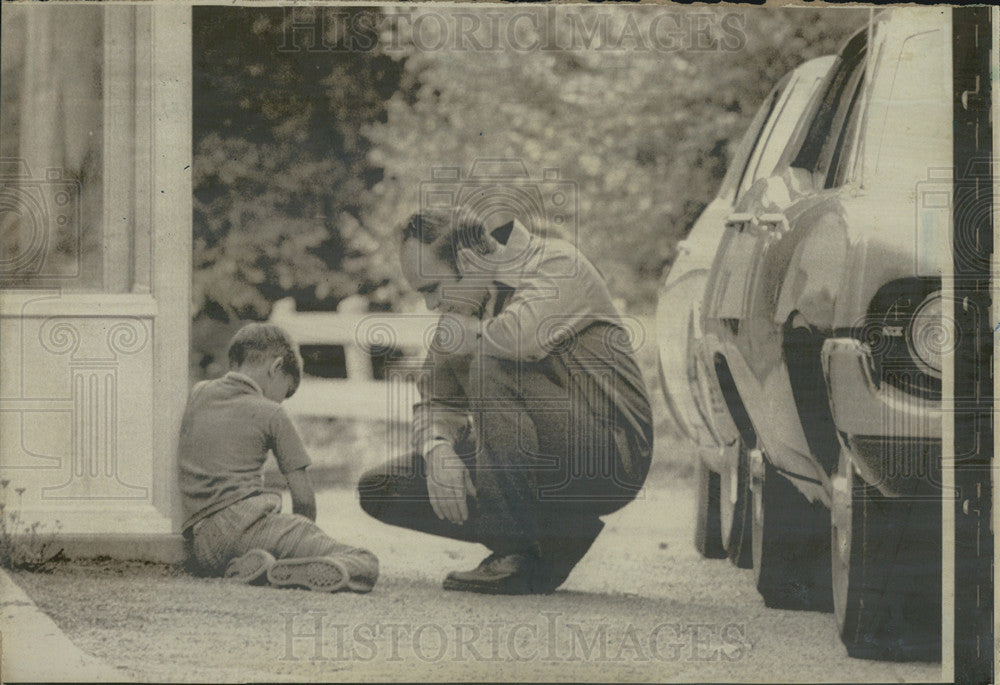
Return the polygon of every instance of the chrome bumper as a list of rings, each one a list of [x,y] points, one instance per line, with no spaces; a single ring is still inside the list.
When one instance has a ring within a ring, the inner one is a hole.
[[[890,496],[940,492],[941,481],[941,431],[942,415],[940,402],[913,396],[886,384],[879,384],[874,377],[872,357],[868,346],[852,338],[835,338],[826,341],[822,349],[822,361],[831,409],[842,448],[848,451],[855,466],[864,480]]]

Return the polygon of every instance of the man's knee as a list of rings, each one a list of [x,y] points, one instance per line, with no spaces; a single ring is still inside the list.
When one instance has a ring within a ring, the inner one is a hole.
[[[360,505],[363,511],[376,519],[383,520],[387,502],[396,498],[401,487],[405,487],[404,483],[416,477],[415,465],[419,457],[411,454],[399,457],[369,470],[360,477],[357,487],[357,491]]]
[[[527,400],[533,401],[545,399],[564,402],[570,399],[564,369],[560,367],[561,362],[550,357],[537,361],[502,359],[486,355],[475,355],[471,361],[469,387],[477,390],[479,396],[488,400],[507,399],[517,403]]]
[[[378,518],[381,511],[380,496],[385,494],[388,478],[383,467],[377,467],[364,473],[359,480],[357,487],[357,491],[360,505],[363,511],[374,518]]]
[[[492,399],[502,396],[512,396],[518,394],[519,380],[524,372],[524,366],[515,360],[501,359],[490,355],[476,354],[471,360],[469,370],[470,375],[469,388],[474,389],[479,396]]]

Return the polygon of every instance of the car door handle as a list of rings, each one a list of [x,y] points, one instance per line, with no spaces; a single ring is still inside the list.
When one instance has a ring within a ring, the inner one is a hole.
[[[739,232],[741,232],[749,225],[753,222],[754,218],[752,214],[746,213],[735,213],[728,217],[725,222],[725,226],[728,230],[731,228]]]
[[[767,232],[776,234],[780,236],[788,232],[789,226],[786,216],[780,213],[769,213],[758,216],[757,221],[763,230]]]

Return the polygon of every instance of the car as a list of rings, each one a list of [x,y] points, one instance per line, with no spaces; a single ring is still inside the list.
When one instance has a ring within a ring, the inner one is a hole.
[[[674,423],[698,448],[696,467],[698,482],[697,519],[695,546],[704,557],[729,558],[737,565],[748,568],[751,564],[749,501],[745,494],[745,472],[739,472],[741,441],[721,395],[713,367],[704,365],[696,351],[702,342],[699,311],[709,270],[724,230],[724,221],[740,198],[758,179],[772,175],[782,151],[836,59],[832,55],[807,61],[781,79],[767,95],[741,140],[717,194],[695,222],[686,240],[677,243],[677,257],[665,275],[658,299],[656,323],[661,388]]]
[[[745,441],[752,511],[753,567],[756,587],[769,607],[834,610],[842,642],[852,657],[939,660],[941,652],[941,395],[942,357],[955,334],[942,314],[948,304],[942,292],[942,276],[951,258],[948,221],[923,207],[931,193],[950,192],[952,164],[951,13],[933,8],[895,8],[878,14],[843,46],[805,122],[782,154],[775,175],[757,181],[736,204],[711,267],[702,305],[703,364],[714,366],[729,412]]]

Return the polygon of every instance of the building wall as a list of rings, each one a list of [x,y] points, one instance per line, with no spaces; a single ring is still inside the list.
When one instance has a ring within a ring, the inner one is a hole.
[[[17,507],[24,522],[41,522],[47,531],[57,529],[68,554],[176,559],[181,555],[175,453],[178,425],[187,389],[191,247],[190,122],[190,8],[162,5],[142,6],[12,5],[5,9],[2,44],[4,96],[0,104],[3,160],[0,169],[0,477],[9,484],[1,493],[8,512]]]

